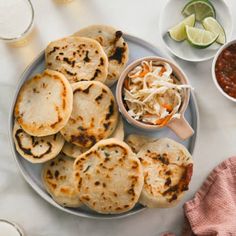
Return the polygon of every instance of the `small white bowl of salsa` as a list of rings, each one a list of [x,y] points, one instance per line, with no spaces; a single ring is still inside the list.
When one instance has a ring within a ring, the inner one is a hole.
[[[224,96],[232,101],[236,102],[236,40],[232,40],[221,47],[218,51],[214,58],[212,65],[212,76],[215,84],[218,89]]]

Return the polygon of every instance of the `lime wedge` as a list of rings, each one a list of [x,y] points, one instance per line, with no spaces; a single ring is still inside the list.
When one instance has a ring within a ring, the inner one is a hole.
[[[219,35],[217,35],[209,31],[203,29],[186,26],[186,30],[187,38],[190,44],[195,47],[200,48],[204,48],[208,47],[216,41]]]
[[[195,14],[196,16],[196,20],[198,21],[202,21],[204,18],[209,17],[215,17],[216,13],[215,14],[215,10],[212,4],[207,0],[193,0],[191,1],[185,5],[182,11],[182,13],[184,16],[188,16],[192,14]]]
[[[219,35],[216,41],[217,43],[221,44],[225,44],[226,40],[226,37],[225,32],[223,28],[215,18],[212,17],[208,17],[204,19],[202,23],[203,27],[207,30],[215,34],[215,35]]]
[[[194,14],[190,15],[190,16],[186,18],[178,24],[170,29],[169,29],[168,33],[169,32],[170,37],[176,41],[181,41],[186,39],[187,38],[186,33],[185,27],[186,25],[190,26],[194,26],[195,24],[195,15]]]

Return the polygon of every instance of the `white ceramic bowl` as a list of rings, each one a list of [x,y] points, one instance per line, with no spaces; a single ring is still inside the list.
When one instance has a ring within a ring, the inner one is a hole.
[[[219,56],[225,48],[229,47],[231,45],[236,43],[236,39],[234,40],[233,40],[225,44],[220,48],[216,54],[212,63],[212,77],[215,84],[217,88],[221,93],[224,96],[230,100],[234,102],[236,102],[236,98],[234,98],[230,96],[222,89],[217,80],[215,73],[215,68],[216,62]]]
[[[159,22],[160,34],[163,41],[168,50],[176,56],[184,60],[189,61],[196,62],[205,61],[213,58],[220,46],[219,44],[215,43],[209,47],[204,49],[198,49],[191,46],[186,40],[182,42],[177,42],[170,38],[168,34],[168,30],[180,22],[185,18],[181,13],[183,8],[188,1],[189,0],[168,0],[165,5],[161,13]],[[224,0],[215,0],[211,1],[216,11],[216,18],[224,28],[226,35],[226,40],[228,41],[231,39],[233,22],[232,24],[232,16],[229,8]]]

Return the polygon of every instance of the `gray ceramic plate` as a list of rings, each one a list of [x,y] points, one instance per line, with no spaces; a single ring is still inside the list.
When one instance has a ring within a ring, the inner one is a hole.
[[[20,156],[16,151],[14,147],[14,143],[12,138],[13,116],[13,112],[16,99],[19,91],[23,83],[31,77],[37,73],[43,71],[45,67],[44,62],[44,51],[38,57],[25,71],[22,76],[20,81],[17,87],[10,112],[9,129],[10,141],[14,157],[25,179],[32,188],[44,199],[54,206],[66,212],[79,216],[90,218],[104,218],[102,219],[120,218],[134,214],[141,211],[145,209],[142,205],[138,204],[131,210],[125,213],[117,215],[105,215],[97,213],[91,210],[86,207],[74,208],[76,209],[68,208],[64,208],[57,204],[50,196],[45,190],[41,181],[41,164],[32,164]],[[134,133],[146,135],[157,137],[169,137],[175,140],[184,144],[192,154],[193,152],[196,140],[198,127],[198,112],[197,107],[193,93],[191,96],[189,105],[186,111],[185,116],[188,121],[195,131],[195,134],[190,138],[184,142],[179,139],[172,131],[167,128],[164,128],[157,132],[150,133],[146,133],[143,131],[133,127],[126,122],[125,123],[125,134]],[[125,39],[129,45],[130,53],[130,58],[129,63],[139,58],[146,56],[153,56],[168,57],[155,47],[144,41],[138,38],[126,34]],[[112,90],[115,91],[115,86],[113,86]]]

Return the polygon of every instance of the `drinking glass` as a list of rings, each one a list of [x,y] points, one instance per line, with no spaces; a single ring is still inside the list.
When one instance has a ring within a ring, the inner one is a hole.
[[[19,226],[14,223],[10,222],[6,220],[0,219],[0,234],[3,236],[24,236],[24,234],[20,228],[19,227]]]
[[[8,43],[12,43],[16,45],[17,46],[23,45],[28,42],[30,34],[32,30],[34,19],[34,11],[33,6],[30,0],[0,0],[0,39]]]

